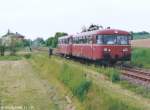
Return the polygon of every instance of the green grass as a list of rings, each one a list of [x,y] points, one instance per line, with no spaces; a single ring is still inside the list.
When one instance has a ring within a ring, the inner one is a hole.
[[[134,48],[132,51],[132,57],[131,64],[135,66],[146,68],[150,68],[150,49],[148,48]]]
[[[65,60],[61,58],[52,56],[54,57],[49,58],[44,54],[37,54],[39,55],[34,55],[30,57],[29,61],[30,61],[35,69],[40,72],[41,76],[42,76],[46,79],[54,80],[58,80],[58,82],[63,84],[62,89],[69,89],[70,92],[74,95],[73,100],[79,99],[78,100],[77,102],[79,106],[77,108],[80,110],[79,108],[81,108],[85,110],[149,110],[149,106],[147,109],[148,104],[147,106],[145,102],[143,99],[138,98],[138,96],[131,96],[134,94],[132,94],[128,91],[122,89],[117,85],[119,84],[111,83],[118,81],[118,74],[119,74],[117,70],[110,68],[105,68],[97,69],[97,67],[91,66],[83,65],[79,63],[72,61]],[[101,73],[105,74],[108,78],[108,80],[102,79],[98,77],[97,79],[94,79],[90,77],[86,76],[87,75],[93,74],[94,71],[99,71],[99,73]],[[143,100],[142,102],[140,101]]]
[[[0,61],[2,61],[6,60],[11,61],[19,60],[23,57],[17,55],[13,56],[8,55],[4,56],[0,56]]]

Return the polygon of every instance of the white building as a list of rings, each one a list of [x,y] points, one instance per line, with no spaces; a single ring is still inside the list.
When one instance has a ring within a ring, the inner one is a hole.
[[[13,33],[8,30],[8,32],[4,35],[3,35],[1,39],[2,43],[2,45],[9,46],[12,42],[12,40],[16,40],[18,42],[22,41],[24,38],[24,36],[16,32],[17,33]]]

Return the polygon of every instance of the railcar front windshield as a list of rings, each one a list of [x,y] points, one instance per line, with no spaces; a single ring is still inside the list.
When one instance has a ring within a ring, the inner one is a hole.
[[[129,35],[98,35],[97,38],[96,42],[97,40],[97,44],[113,45],[129,45],[129,41],[130,37]]]
[[[117,44],[120,45],[128,45],[129,43],[128,36],[120,35],[118,35],[117,38]]]
[[[117,42],[116,36],[110,35],[104,35],[103,38],[103,44],[112,45],[116,44]]]

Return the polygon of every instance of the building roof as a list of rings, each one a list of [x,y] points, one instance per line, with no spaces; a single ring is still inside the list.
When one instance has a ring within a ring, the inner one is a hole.
[[[4,37],[8,37],[9,36],[14,37],[12,36],[19,38],[24,38],[24,36],[17,32],[16,33],[10,32],[8,29],[8,31],[4,36],[3,34],[2,39]]]

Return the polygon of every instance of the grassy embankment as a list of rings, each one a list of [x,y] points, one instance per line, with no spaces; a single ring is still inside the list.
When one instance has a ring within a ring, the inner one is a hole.
[[[117,84],[114,84],[110,81],[116,82],[118,79],[118,72],[115,70],[111,68],[107,69],[103,68],[96,68],[92,66],[83,65],[79,63],[71,61],[69,61],[56,57],[49,58],[45,55],[44,54],[40,54],[38,55],[32,55],[31,59],[29,59],[34,68],[38,71],[41,76],[47,79],[52,80],[58,80],[60,84],[61,82],[63,86],[63,87],[69,89],[73,95],[73,100],[75,99],[77,103],[81,103],[77,105],[82,104],[82,108],[86,110],[148,110],[150,109],[146,99],[142,98],[131,92],[127,91],[123,89]],[[99,71],[99,73],[105,73],[107,77],[104,76],[95,72],[95,70]],[[142,102],[140,101],[143,100]]]

